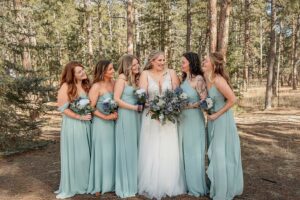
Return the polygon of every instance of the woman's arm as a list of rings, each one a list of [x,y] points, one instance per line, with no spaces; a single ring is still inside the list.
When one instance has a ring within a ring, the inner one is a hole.
[[[141,74],[139,81],[139,88],[143,89],[147,92],[145,93],[148,93],[148,82],[147,73],[148,73],[147,71],[143,71]]]
[[[90,105],[93,107],[91,108],[95,108],[100,94],[99,89],[100,91],[100,85],[98,84],[93,84],[89,92],[89,98],[91,102]],[[117,115],[115,113],[107,115],[103,113],[97,109],[95,109],[95,111],[93,113],[95,116],[105,120],[113,120],[117,118]]]
[[[126,82],[125,81],[125,77],[124,75],[120,75],[116,81],[114,88],[114,99],[118,104],[119,107],[131,110],[138,111],[138,105],[132,105],[125,102],[121,99],[122,94],[124,90]]]
[[[69,99],[67,94],[68,90],[68,86],[65,82],[61,87],[58,92],[57,103],[58,107],[60,108],[66,104],[67,103],[69,103]],[[87,121],[91,120],[91,114],[82,116],[73,112],[71,109],[67,108],[62,111],[65,115],[74,119],[83,120],[87,120]]]
[[[233,106],[236,101],[236,98],[233,91],[228,84],[224,78],[217,76],[215,80],[215,85],[220,92],[226,99],[226,104],[217,112],[211,115],[208,115],[208,120],[214,120],[216,119]]]
[[[203,77],[200,75],[198,75],[195,77],[196,81],[196,86],[195,88],[201,100],[204,100],[207,96],[208,94],[207,93],[206,84]]]
[[[175,89],[178,87],[179,87],[180,83],[180,81],[175,71],[176,70],[170,69],[171,80],[172,84],[172,88]]]

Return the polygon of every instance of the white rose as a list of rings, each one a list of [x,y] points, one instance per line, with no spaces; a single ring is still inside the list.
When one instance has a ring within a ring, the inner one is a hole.
[[[206,100],[207,104],[207,108],[209,109],[213,107],[213,100],[211,98],[207,98]]]
[[[109,98],[106,98],[103,102],[103,103],[107,103],[111,101],[112,99],[108,97]]]
[[[79,102],[79,106],[81,107],[85,107],[86,105],[90,103],[89,99],[81,99]]]
[[[164,115],[162,114],[159,115],[159,119],[161,122],[164,118]]]
[[[180,96],[181,99],[187,99],[188,97],[186,93],[182,93]]]
[[[142,94],[146,92],[145,89],[141,88],[143,89],[139,89],[135,92],[140,95],[141,94]]]
[[[160,99],[158,103],[156,104],[160,107],[161,107],[165,105],[165,101],[164,101]]]

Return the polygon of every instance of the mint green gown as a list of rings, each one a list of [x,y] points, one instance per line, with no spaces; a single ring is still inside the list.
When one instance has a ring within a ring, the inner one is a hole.
[[[99,192],[104,193],[114,191],[115,183],[115,122],[112,120],[105,120],[98,117],[94,116],[92,124],[91,147],[91,161],[89,179],[89,184],[87,192],[93,194]],[[106,93],[99,97],[97,102],[96,107],[99,111],[105,114],[103,110],[102,102],[107,98],[113,98],[113,93]]]
[[[205,177],[205,152],[206,138],[205,121],[204,116],[202,112],[199,108],[195,108],[191,109],[185,109],[181,114],[179,125],[179,130],[180,146],[182,150],[183,160],[185,172],[185,176],[188,194],[197,197],[205,195],[207,192],[207,187]],[[199,96],[196,90],[190,86],[189,80],[185,80],[180,86],[183,90],[183,92],[187,94],[189,102],[192,103],[199,102],[200,100]]]
[[[118,114],[118,118],[116,122],[115,132],[116,138],[116,186],[115,191],[118,197],[125,198],[134,196],[137,192],[137,167],[138,145],[138,135],[140,131],[140,114],[136,111],[120,108],[119,107]],[[134,94],[134,88],[130,86],[125,86],[124,90],[122,94],[121,99],[127,103],[134,105],[138,102]]]
[[[234,198],[234,196],[242,194],[243,188],[243,175],[241,157],[240,142],[239,137],[234,119],[233,111],[230,109],[213,121],[208,121],[208,153],[209,163],[207,171],[207,174],[210,181],[210,197],[214,200],[230,200]],[[208,91],[209,95],[213,100],[214,104],[212,112],[215,112],[222,108],[226,103],[226,101],[224,97],[218,90],[214,85]]]
[[[89,173],[90,161],[90,137],[91,121],[82,121],[77,119],[71,118],[63,114],[62,124],[61,129],[60,150],[61,164],[61,173],[59,190],[54,193],[58,193],[57,194],[56,198],[61,199],[68,198],[73,196],[77,194],[82,194],[86,193],[88,186]],[[58,109],[61,113],[62,112],[69,107],[69,103],[66,103]]]

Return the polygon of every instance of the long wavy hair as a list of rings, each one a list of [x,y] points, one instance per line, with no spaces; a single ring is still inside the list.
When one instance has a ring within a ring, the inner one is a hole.
[[[118,74],[124,74],[127,80],[128,84],[128,85],[132,86],[137,87],[140,74],[141,73],[135,74],[133,74],[132,71],[132,67],[133,61],[135,58],[138,62],[140,65],[140,63],[139,59],[135,56],[133,55],[125,54],[119,59],[119,63]]]
[[[183,58],[184,56],[189,62],[190,72],[192,76],[195,76],[199,75],[203,76],[203,72],[201,68],[200,60],[198,54],[193,52],[187,52],[183,54]],[[182,74],[182,78],[183,82],[187,77],[187,75],[184,71]]]
[[[148,70],[152,68],[152,64],[151,62],[156,59],[159,55],[164,55],[164,52],[162,51],[152,51],[149,55],[145,65],[144,68],[144,70]]]
[[[231,88],[230,80],[229,76],[225,69],[225,60],[223,54],[219,52],[213,52],[215,53],[210,53],[209,56],[211,62],[213,66],[213,70],[214,74],[222,76],[226,81]],[[211,77],[208,78],[211,79]]]
[[[60,88],[65,82],[68,86],[68,90],[67,93],[68,97],[71,102],[77,98],[78,97],[78,93],[76,85],[77,81],[75,77],[75,68],[78,67],[82,67],[84,70],[84,66],[79,62],[75,61],[72,61],[65,65],[65,66],[63,71],[61,75]],[[90,88],[90,81],[88,77],[86,79],[82,80],[82,87],[86,93],[88,93]]]
[[[107,60],[100,60],[96,65],[94,70],[93,83],[95,83],[103,80],[104,79],[104,75],[108,68],[108,67],[111,63],[111,61]]]

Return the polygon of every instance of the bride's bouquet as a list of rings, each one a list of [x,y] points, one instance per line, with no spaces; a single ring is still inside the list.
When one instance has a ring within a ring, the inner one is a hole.
[[[143,88],[139,89],[138,89],[134,91],[135,96],[137,97],[137,101],[138,105],[142,105],[144,106],[147,100],[147,95],[145,89],[141,89]]]
[[[151,116],[151,120],[152,119],[160,120],[161,124],[165,124],[167,120],[173,123],[177,123],[175,122],[178,121],[180,114],[183,108],[187,106],[188,102],[188,98],[187,94],[184,93],[182,89],[178,87],[174,91],[170,90],[166,90],[164,94],[160,96],[155,96],[154,99],[149,101],[149,110],[148,114],[152,115]]]
[[[93,109],[90,104],[90,100],[86,97],[83,97],[81,96],[79,97],[72,102],[70,103],[69,107],[72,111],[76,113],[76,114],[83,115],[91,114],[93,111]]]
[[[108,97],[109,98],[104,99],[102,103],[102,107],[105,114],[110,114],[116,112],[118,108],[118,104],[112,99]]]

